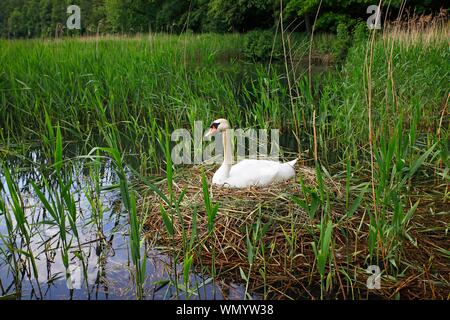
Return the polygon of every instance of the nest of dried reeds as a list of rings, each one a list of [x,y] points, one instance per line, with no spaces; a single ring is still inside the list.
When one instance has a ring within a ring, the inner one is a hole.
[[[209,192],[212,203],[220,203],[212,234],[208,233],[207,222],[200,172],[204,172],[210,182],[215,168],[210,166],[202,166],[177,170],[173,180],[173,190],[176,198],[185,192],[183,199],[180,203],[178,213],[173,215],[173,236],[168,233],[161,215],[161,205],[170,213],[171,208],[156,194],[148,189],[142,187],[140,206],[140,211],[147,216],[147,238],[163,250],[176,254],[181,261],[186,254],[183,233],[189,237],[192,232],[194,211],[197,216],[195,249],[189,253],[194,255],[194,265],[202,272],[210,273],[212,264],[214,263],[216,278],[221,280],[224,298],[227,298],[227,283],[243,283],[242,272],[249,276],[249,291],[262,293],[264,298],[281,299],[288,297],[314,299],[320,297],[320,276],[317,271],[316,259],[311,243],[318,241],[320,216],[310,217],[306,211],[292,200],[292,196],[303,197],[301,185],[298,181],[301,174],[305,186],[311,188],[317,187],[316,171],[312,168],[298,166],[296,179],[265,188],[231,189],[209,186]],[[424,275],[411,269],[405,275],[405,279],[395,280],[389,277],[383,278],[383,288],[373,293],[366,288],[369,225],[368,216],[363,207],[351,217],[341,218],[346,214],[346,210],[342,184],[330,178],[324,178],[324,183],[331,201],[330,208],[333,222],[339,221],[339,226],[333,230],[333,244],[331,260],[333,267],[333,282],[327,290],[330,298],[348,298],[375,297],[392,298],[401,291],[403,297],[443,297],[445,291],[438,288],[431,290],[422,282]],[[415,249],[409,260],[412,264],[420,257],[426,260],[430,255],[426,251]],[[256,247],[251,265],[249,259],[249,240]],[[260,229],[264,229],[264,235],[255,242],[255,231],[258,224]],[[167,181],[161,180],[158,186],[163,193],[167,194]],[[353,274],[344,275],[339,271],[343,267],[353,270]],[[349,287],[345,276],[351,276],[352,282]],[[411,281],[421,284],[412,286]],[[441,278],[440,271],[436,276]]]
[[[194,211],[198,212],[197,225],[198,243],[202,246],[200,255],[195,256],[196,265],[207,265],[211,263],[213,250],[217,272],[226,277],[240,277],[240,268],[247,271],[249,267],[247,237],[253,235],[252,231],[258,221],[267,229],[262,240],[266,248],[265,257],[257,251],[252,267],[255,271],[251,275],[253,289],[271,286],[280,292],[288,292],[290,287],[303,282],[314,265],[314,255],[309,244],[313,239],[305,229],[314,230],[314,222],[303,209],[292,201],[292,196],[302,197],[301,184],[293,180],[276,184],[266,188],[230,189],[210,185],[209,191],[212,202],[221,204],[215,220],[213,235],[208,234],[200,171],[204,171],[210,182],[215,168],[202,166],[179,171],[174,177],[173,189],[177,197],[184,191],[184,197],[179,206],[182,222],[179,216],[174,217],[174,236],[170,235],[165,228],[160,211],[160,204],[169,210],[156,193],[144,191],[141,208],[147,215],[147,226],[153,237],[157,237],[158,245],[177,251],[182,251],[183,229],[189,235],[192,228]],[[313,168],[299,166],[296,170],[297,176],[301,176],[305,186],[316,187],[316,172]],[[323,180],[327,189],[340,198],[342,194],[342,189],[339,183],[328,178]],[[159,187],[166,193],[166,184],[163,180]],[[264,269],[264,280],[258,271]],[[155,230],[159,233],[155,236]],[[263,243],[255,243],[259,246]]]

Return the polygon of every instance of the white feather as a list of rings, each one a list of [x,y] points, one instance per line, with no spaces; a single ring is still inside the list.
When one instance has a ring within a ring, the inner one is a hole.
[[[261,187],[270,185],[277,182],[288,180],[295,176],[295,172],[294,167],[296,160],[286,163],[282,163],[274,161],[264,160],[244,160],[231,167],[228,178],[223,176],[220,169],[215,174],[212,179],[213,184],[223,185],[224,187],[239,188],[244,188],[252,186],[256,186]]]
[[[231,165],[232,159],[231,141],[227,133],[229,127],[227,119],[217,119],[212,124],[216,124],[217,130],[223,134],[224,152],[224,161],[220,168],[215,173],[212,180],[212,184],[233,188],[244,188],[252,186],[264,187],[274,183],[288,180],[295,176],[295,172],[294,167],[298,159],[285,163],[267,160],[244,160],[234,165]],[[217,131],[211,126],[211,132]]]

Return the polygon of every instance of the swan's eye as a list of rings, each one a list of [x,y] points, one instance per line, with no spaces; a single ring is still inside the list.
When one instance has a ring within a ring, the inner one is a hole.
[[[220,124],[221,123],[217,123],[213,122],[210,127],[211,129],[215,128],[213,129],[217,129]]]

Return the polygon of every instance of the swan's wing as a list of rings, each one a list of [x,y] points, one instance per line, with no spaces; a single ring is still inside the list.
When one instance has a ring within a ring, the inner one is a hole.
[[[266,186],[271,184],[277,181],[277,178],[279,174],[279,166],[262,166],[259,170],[259,175],[257,179],[258,180],[256,184],[254,185],[262,186]]]
[[[230,171],[230,176],[227,180],[231,187],[236,187],[240,188],[250,186],[265,186],[270,184],[274,182],[279,174],[280,166],[282,164],[273,161],[261,160],[243,160],[237,164],[232,167]]]
[[[277,162],[273,161],[265,160],[248,159],[240,161],[238,164],[233,165],[230,171],[230,175],[246,173],[253,173],[257,174],[258,171],[262,170],[275,171],[279,168],[281,164]]]

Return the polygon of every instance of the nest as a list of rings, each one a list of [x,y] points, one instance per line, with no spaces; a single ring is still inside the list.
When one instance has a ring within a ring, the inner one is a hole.
[[[230,189],[210,185],[209,190],[211,201],[220,205],[215,219],[214,232],[208,235],[207,222],[200,172],[204,171],[210,182],[215,168],[202,166],[178,171],[174,177],[173,189],[176,197],[185,194],[179,206],[179,214],[174,214],[174,236],[170,235],[167,231],[160,212],[160,205],[164,206],[168,213],[170,209],[158,195],[145,189],[142,190],[141,211],[147,215],[147,227],[157,244],[168,250],[178,252],[183,258],[183,229],[188,238],[192,232],[193,214],[197,211],[197,244],[201,247],[194,256],[195,265],[210,266],[213,258],[217,272],[225,280],[242,282],[240,268],[246,272],[251,268],[250,276],[253,290],[262,289],[266,285],[279,292],[288,292],[291,287],[303,285],[305,278],[314,266],[314,255],[311,249],[312,234],[304,230],[317,231],[314,225],[318,222],[311,219],[307,213],[292,201],[292,196],[302,197],[301,184],[293,180],[280,183],[264,188]],[[296,170],[297,178],[301,175],[305,186],[316,187],[316,172],[313,168],[299,166]],[[258,223],[261,233],[264,228],[264,236],[257,240],[252,239],[254,247],[254,259],[250,267],[248,237],[256,236]],[[325,187],[339,198],[342,194],[340,184],[330,179],[325,179]],[[158,187],[167,195],[167,183],[164,179]],[[265,249],[264,257],[260,249],[263,244]],[[263,280],[260,273],[263,269],[265,275]],[[337,211],[332,214],[341,215]]]
[[[211,265],[215,266],[216,279],[222,284],[222,293],[225,298],[232,297],[231,288],[229,294],[226,289],[229,283],[244,283],[243,274],[249,279],[249,290],[254,296],[274,299],[295,298],[317,299],[320,295],[320,277],[311,243],[318,242],[321,207],[314,218],[292,200],[293,195],[303,200],[301,185],[298,181],[301,176],[306,187],[314,189],[318,185],[315,169],[300,166],[296,168],[296,179],[263,188],[231,189],[209,185],[209,194],[213,204],[220,204],[212,233],[208,233],[207,220],[200,173],[204,172],[210,182],[215,168],[210,165],[177,170],[173,180],[174,197],[178,198],[185,193],[177,211],[169,206],[156,194],[148,188],[142,187],[139,205],[140,212],[146,216],[147,239],[159,248],[177,257],[178,261],[182,262],[186,254],[193,255],[195,271],[204,274],[211,275]],[[366,209],[362,206],[352,217],[344,217],[346,210],[341,183],[325,177],[324,182],[330,204],[329,209],[333,222],[340,221],[333,230],[333,245],[331,258],[333,283],[327,283],[328,298],[391,298],[401,291],[403,297],[444,297],[447,290],[437,287],[429,291],[420,272],[409,268],[405,279],[394,280],[389,277],[383,278],[383,288],[375,293],[369,292],[366,287],[369,225]],[[405,263],[415,264],[419,256],[428,261],[431,255],[422,249],[430,245],[422,245],[419,251],[417,247]],[[160,210],[161,205],[173,216],[173,235],[169,234],[164,224]],[[192,233],[194,211],[197,212],[196,237],[194,247],[189,249],[187,244]],[[340,269],[351,270],[354,282],[349,286]],[[160,180],[158,186],[164,194],[168,194],[166,180]],[[438,280],[443,269],[441,261],[434,257],[433,267],[439,267]],[[427,243],[432,240],[418,234],[419,243]],[[422,226],[414,224],[411,229],[421,230]],[[249,260],[249,250],[252,246],[253,257]],[[431,256],[439,257],[434,250]],[[416,286],[412,280],[422,284]],[[438,222],[430,222],[433,226]]]

